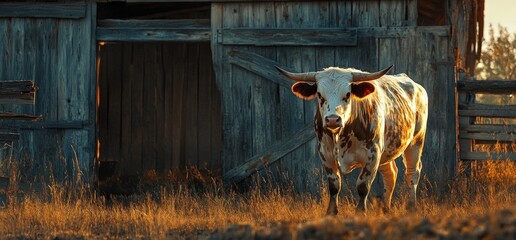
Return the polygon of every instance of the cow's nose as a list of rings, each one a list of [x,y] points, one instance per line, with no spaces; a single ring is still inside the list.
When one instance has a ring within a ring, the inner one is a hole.
[[[342,121],[341,117],[335,114],[333,114],[326,117],[325,118],[326,123],[326,127],[330,129],[336,129],[340,127],[342,127]]]

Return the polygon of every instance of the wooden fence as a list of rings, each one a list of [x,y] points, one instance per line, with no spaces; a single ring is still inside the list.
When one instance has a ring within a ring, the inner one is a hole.
[[[18,141],[20,136],[18,129],[6,128],[3,123],[0,127],[0,149],[4,150],[8,153],[0,152],[0,206],[7,204],[7,193],[14,190],[16,184],[13,184],[16,172],[11,170],[13,167],[12,159],[13,144]],[[0,81],[0,104],[29,104],[33,105],[35,102],[35,93],[37,88],[34,86],[34,82],[30,80],[21,80],[19,81]],[[10,120],[35,121],[41,119],[41,116],[37,116],[10,112],[0,112],[0,121]]]
[[[516,80],[468,80],[463,78],[457,84],[457,89],[459,92],[458,113],[459,121],[459,159],[464,161],[477,160],[516,160],[516,153],[513,146],[516,141],[516,121],[506,119],[516,119],[516,105],[506,105],[484,104],[478,103],[475,99],[476,94],[495,94],[499,96],[508,95],[513,97],[516,92]],[[506,144],[506,149],[497,148],[493,146],[496,144]],[[487,145],[488,147],[481,148],[477,145]],[[493,121],[486,121],[483,119],[490,119]],[[505,121],[499,120],[504,118]]]

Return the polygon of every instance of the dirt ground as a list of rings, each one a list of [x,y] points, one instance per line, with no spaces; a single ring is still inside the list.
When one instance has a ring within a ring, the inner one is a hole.
[[[239,225],[233,225],[210,234],[206,237],[205,233],[201,235],[183,235],[183,237],[189,238],[226,239],[516,239],[516,206],[513,208],[500,210],[480,216],[471,216],[467,217],[459,216],[443,219],[431,219],[425,218],[415,222],[413,218],[409,217],[372,222],[367,220],[365,216],[358,216],[354,219],[344,219],[337,217],[327,217],[311,222],[297,224],[291,223],[272,223],[261,226]]]

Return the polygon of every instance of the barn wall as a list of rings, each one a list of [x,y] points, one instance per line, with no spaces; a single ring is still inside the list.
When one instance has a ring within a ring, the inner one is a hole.
[[[116,176],[141,176],[152,171],[165,176],[170,169],[175,174],[184,172],[185,167],[196,167],[215,171],[221,168],[220,153],[221,136],[220,129],[220,93],[215,83],[209,43],[186,43],[170,42],[140,43],[123,42],[119,43],[108,43],[102,46],[99,53],[100,60],[99,89],[100,96],[99,121],[100,161],[116,161]]]
[[[429,126],[423,158],[424,177],[434,182],[446,177],[455,161],[454,140],[454,113],[453,62],[450,55],[449,36],[431,28],[418,28],[405,34],[389,34],[385,35],[363,34],[359,31],[357,45],[353,47],[325,47],[275,46],[265,47],[226,45],[220,43],[220,38],[224,39],[223,29],[242,28],[321,28],[328,27],[368,29],[372,27],[414,27],[417,23],[417,1],[323,1],[321,2],[271,2],[249,3],[228,3],[212,4],[213,49],[218,83],[222,90],[223,134],[223,147],[224,171],[226,172],[242,164],[253,155],[263,152],[272,144],[288,137],[313,121],[315,103],[302,101],[294,96],[289,89],[250,72],[243,67],[228,62],[227,58],[233,50],[256,53],[277,62],[283,67],[296,71],[314,71],[330,66],[353,67],[368,71],[375,71],[393,64],[394,68],[391,73],[406,73],[426,88],[430,97],[430,110]],[[298,190],[315,192],[326,178],[315,149],[315,140],[311,140],[268,167],[274,177],[288,176]],[[343,185],[344,191],[349,187],[353,188],[357,172],[346,177],[350,182]],[[400,165],[400,174],[404,170]],[[404,184],[402,176],[400,184]]]
[[[43,18],[19,17],[0,17],[0,76],[1,80],[33,80],[38,88],[35,105],[5,106],[0,106],[0,111],[10,111],[44,116],[40,123],[25,123],[21,130],[20,142],[15,143],[14,158],[19,164],[21,176],[25,179],[31,180],[52,175],[57,179],[70,179],[76,176],[78,172],[73,160],[76,152],[79,168],[87,179],[92,171],[95,150],[94,139],[94,86],[95,77],[93,72],[95,60],[94,54],[95,44],[94,37],[95,3],[90,3],[78,8],[85,11],[85,15],[78,18],[59,18],[47,17]],[[18,128],[15,123],[1,122],[3,128]]]

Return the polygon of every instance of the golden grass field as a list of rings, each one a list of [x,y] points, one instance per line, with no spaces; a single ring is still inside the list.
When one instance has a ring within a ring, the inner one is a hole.
[[[470,179],[458,178],[450,183],[447,190],[432,193],[423,187],[419,191],[419,207],[416,212],[405,211],[402,193],[395,194],[392,211],[386,214],[373,206],[366,215],[354,211],[353,199],[341,192],[340,214],[336,217],[324,217],[328,195],[325,188],[321,189],[322,197],[317,197],[307,194],[297,194],[288,189],[256,187],[242,194],[224,187],[218,180],[196,176],[195,183],[168,184],[145,191],[141,194],[108,198],[85,187],[62,186],[57,184],[50,184],[43,193],[26,195],[18,200],[14,200],[6,207],[0,209],[0,239],[125,239],[129,238],[160,239],[250,239],[320,239],[325,238],[342,239],[430,239],[453,239],[457,238],[476,239],[516,239],[516,163],[509,161],[495,161],[477,165]],[[398,183],[396,188],[404,188],[404,183]]]

